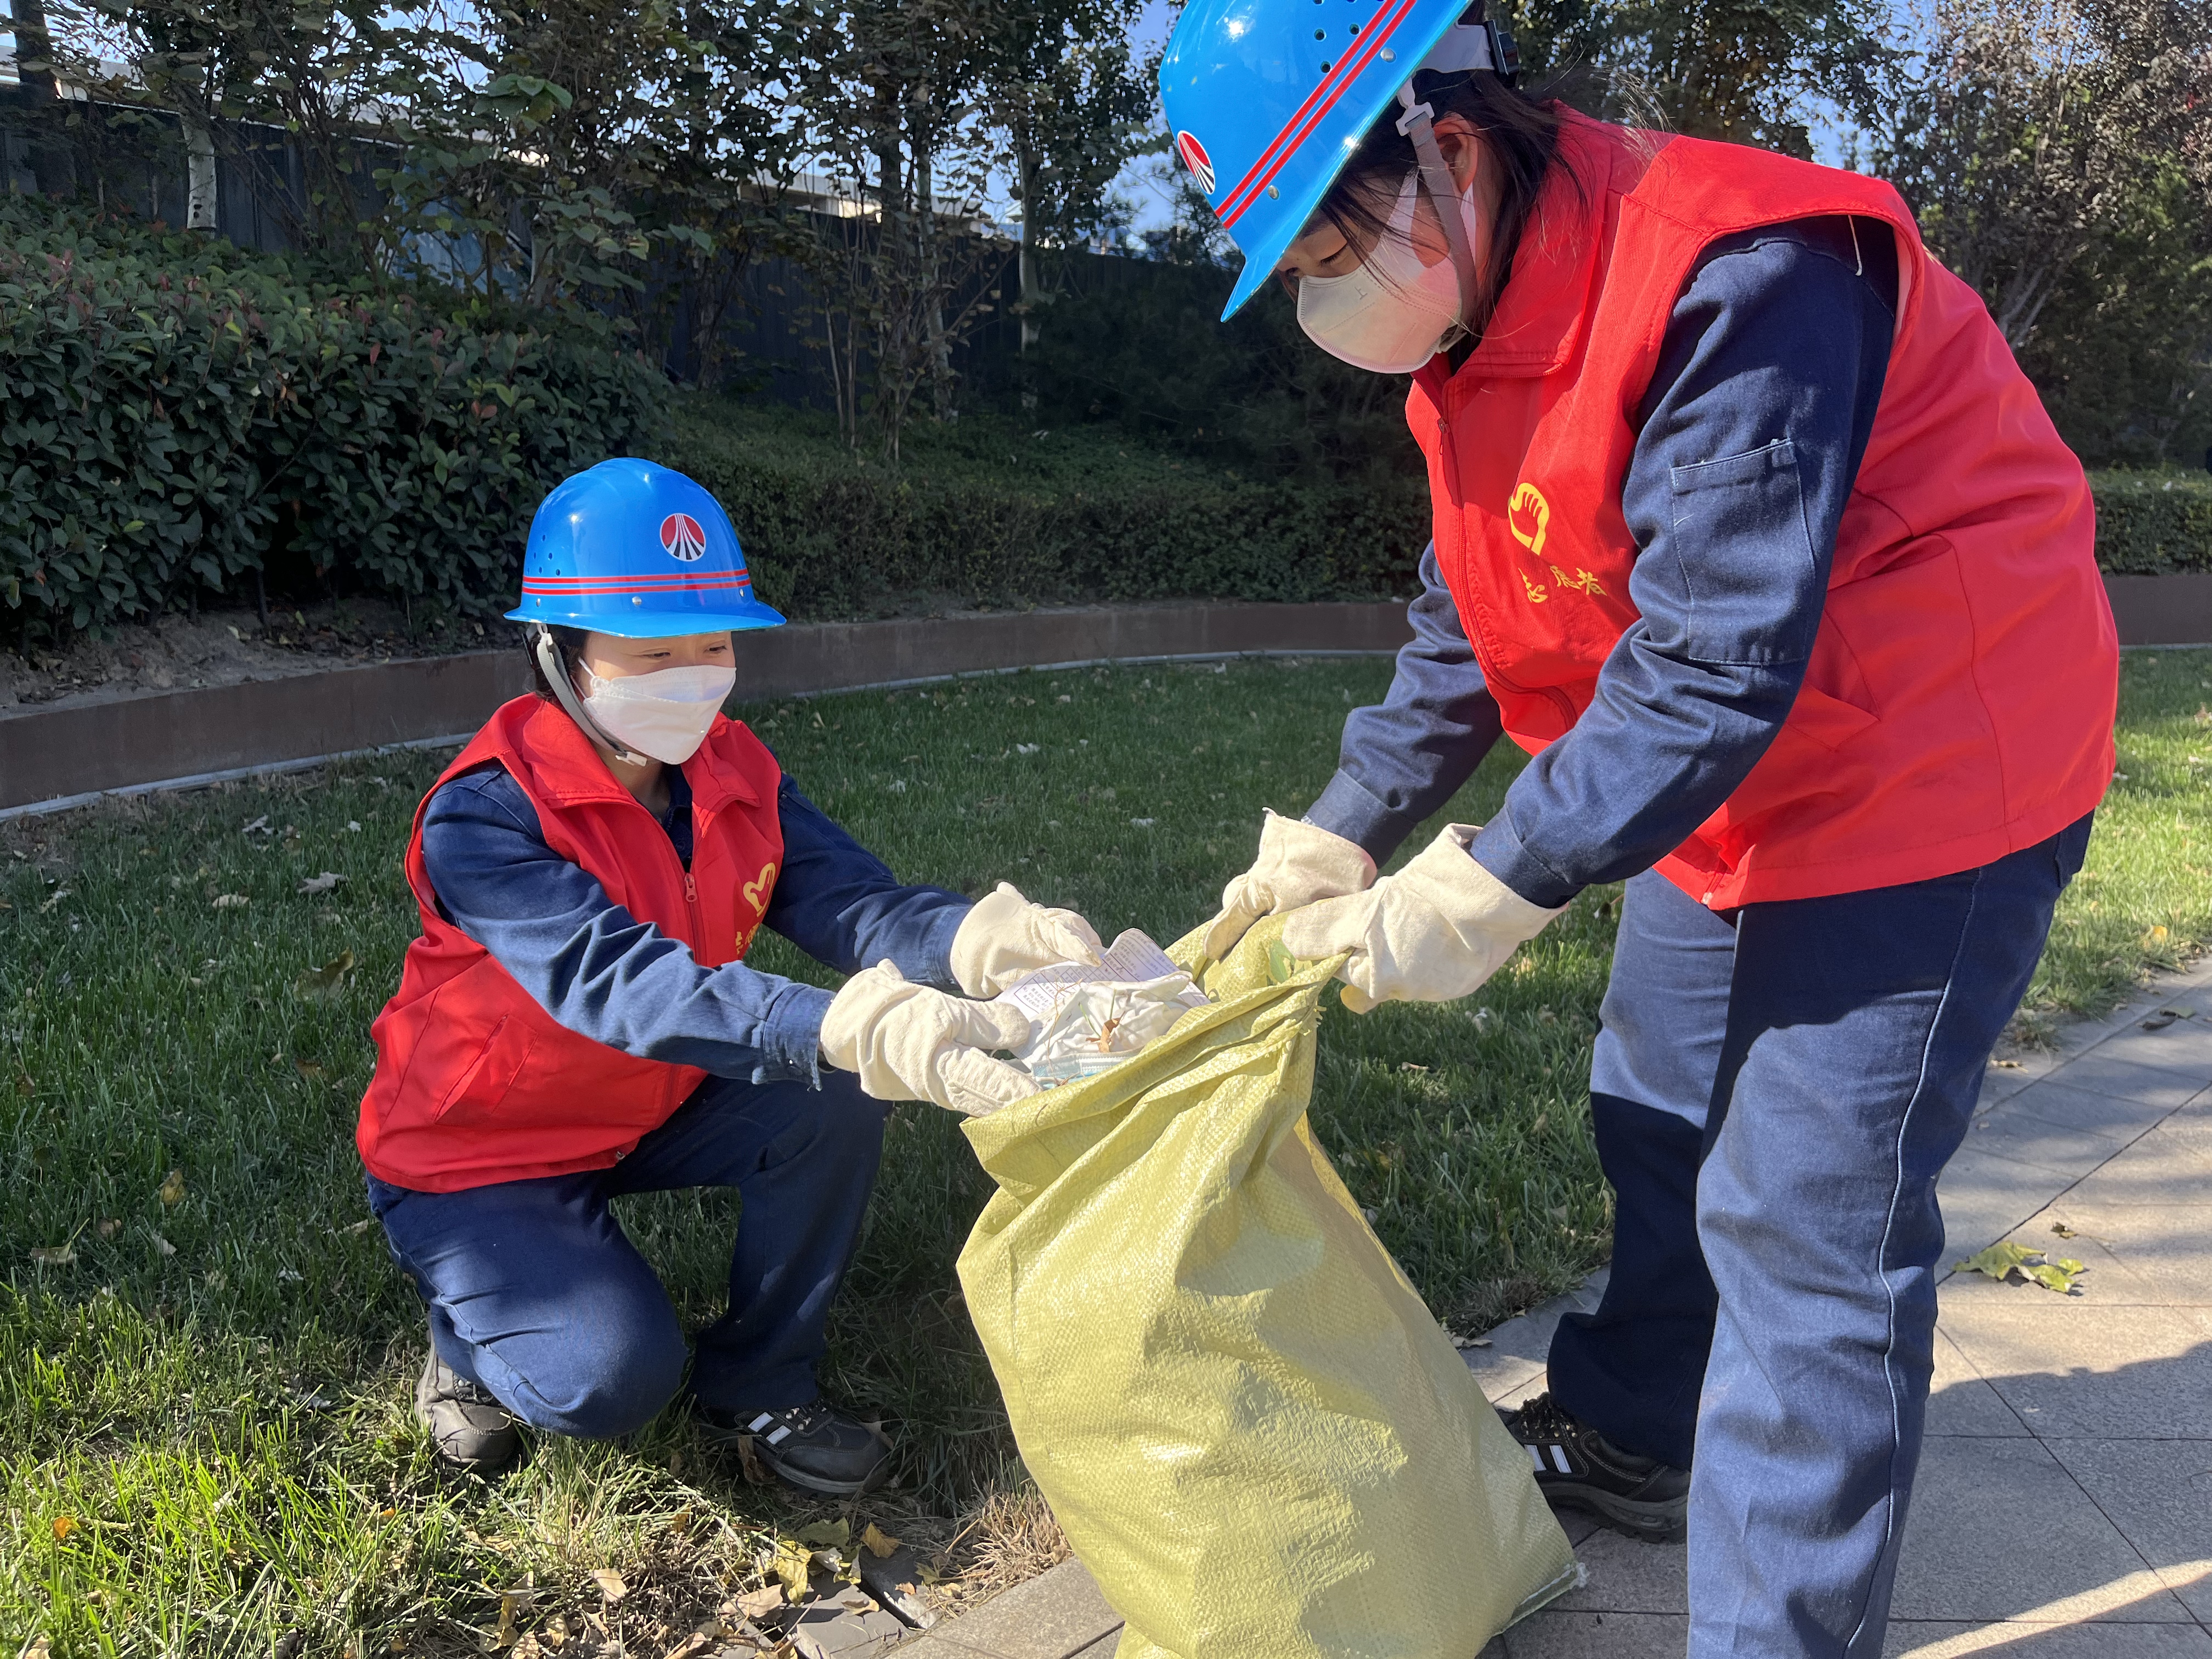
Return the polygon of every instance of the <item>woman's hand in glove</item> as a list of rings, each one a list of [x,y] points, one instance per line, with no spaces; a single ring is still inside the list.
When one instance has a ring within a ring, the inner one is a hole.
[[[1038,1091],[1034,1079],[990,1055],[993,1049],[1016,1047],[1030,1039],[1032,1024],[1013,1008],[957,998],[906,981],[894,964],[886,961],[851,977],[835,997],[824,1019],[820,1042],[823,1054],[833,1066],[856,1073],[864,1092],[883,1100],[926,1100],[970,1115],[994,1111]]]
[[[1208,927],[1203,947],[1208,959],[1220,962],[1255,922],[1267,915],[1297,909],[1318,901],[1362,892],[1376,880],[1374,860],[1356,843],[1304,822],[1282,817],[1269,811],[1265,815],[1258,855],[1250,869],[1231,880],[1224,890],[1221,911]]]
[[[1078,913],[1032,903],[1012,884],[1000,883],[996,890],[976,903],[957,930],[949,955],[953,978],[969,997],[991,998],[1036,969],[1065,963],[1098,963],[1103,946],[1094,927]]]
[[[1517,896],[1477,862],[1467,850],[1478,826],[1450,825],[1400,872],[1381,878],[1365,892],[1315,903],[1288,918],[1281,939],[1285,948],[1301,959],[1316,960],[1351,952],[1338,976],[1346,982],[1343,1006],[1358,1014],[1385,1000],[1449,1001],[1468,994],[1484,984],[1516,948],[1565,910],[1542,908]]]

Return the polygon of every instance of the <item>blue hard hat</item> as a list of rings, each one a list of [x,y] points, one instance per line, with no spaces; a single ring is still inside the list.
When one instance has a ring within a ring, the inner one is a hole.
[[[1397,93],[1427,61],[1471,9],[1468,0],[1193,0],[1171,33],[1159,71],[1162,97],[1176,153],[1195,177],[1221,224],[1245,256],[1245,264],[1222,317],[1233,315],[1270,275],[1365,135]],[[1509,49],[1488,29],[1493,50],[1474,55],[1503,70]],[[1464,32],[1471,36],[1487,26],[1472,22]]]
[[[575,627],[625,637],[650,638],[781,626],[786,618],[754,598],[744,556],[728,517],[709,491],[678,471],[638,459],[609,459],[564,480],[546,496],[533,519],[526,548],[520,603],[507,619]]]

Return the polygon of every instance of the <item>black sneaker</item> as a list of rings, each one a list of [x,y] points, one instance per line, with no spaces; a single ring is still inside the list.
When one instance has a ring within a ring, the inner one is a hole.
[[[1547,1392],[1526,1401],[1517,1410],[1499,1410],[1506,1428],[1529,1452],[1539,1490],[1554,1508],[1574,1508],[1590,1512],[1625,1535],[1655,1542],[1679,1541],[1685,1536],[1690,1472],[1624,1449],[1570,1416]]]
[[[434,1345],[415,1389],[415,1414],[428,1434],[438,1458],[454,1468],[489,1473],[502,1467],[515,1457],[520,1440],[517,1421],[489,1391],[449,1368],[439,1357]]]
[[[809,1404],[787,1408],[729,1411],[702,1406],[696,1413],[707,1439],[726,1443],[750,1437],[755,1455],[767,1469],[793,1485],[817,1492],[840,1496],[860,1494],[876,1487],[888,1476],[891,1449],[884,1437],[868,1424],[818,1398]]]

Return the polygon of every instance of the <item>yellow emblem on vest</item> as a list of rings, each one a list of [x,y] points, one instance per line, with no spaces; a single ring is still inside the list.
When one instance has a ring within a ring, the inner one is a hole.
[[[1508,505],[1507,522],[1513,537],[1534,554],[1541,556],[1547,537],[1551,510],[1542,493],[1532,483],[1524,481],[1517,484]]]

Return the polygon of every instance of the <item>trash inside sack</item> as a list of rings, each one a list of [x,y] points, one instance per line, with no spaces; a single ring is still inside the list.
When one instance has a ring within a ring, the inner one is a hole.
[[[1068,963],[1038,970],[1010,987],[997,1000],[1010,1004],[1034,1023],[1033,1036],[1012,1056],[1045,1087],[1097,1074],[1121,1064],[1170,1029],[1186,1012],[1209,1006],[1207,998],[1152,939],[1138,929],[1121,933],[1096,965]]]

